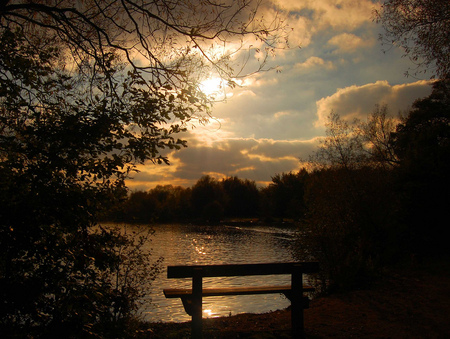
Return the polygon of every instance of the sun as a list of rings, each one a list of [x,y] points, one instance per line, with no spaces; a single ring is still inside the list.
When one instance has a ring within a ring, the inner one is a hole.
[[[216,77],[212,77],[205,80],[201,82],[199,86],[201,91],[207,96],[217,96],[222,93],[224,92],[225,88],[224,80],[220,78]]]

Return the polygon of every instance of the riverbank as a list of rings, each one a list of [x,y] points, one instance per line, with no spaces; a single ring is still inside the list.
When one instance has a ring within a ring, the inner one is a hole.
[[[384,278],[377,282],[369,289],[355,291],[319,298],[312,301],[309,309],[305,310],[305,330],[308,338],[450,338],[450,323],[448,319],[450,312],[450,263],[446,263],[423,264],[387,273]],[[290,309],[261,314],[244,314],[228,317],[204,320],[204,338],[290,338]],[[164,323],[148,324],[138,332],[137,338],[190,338],[190,322],[185,323]]]

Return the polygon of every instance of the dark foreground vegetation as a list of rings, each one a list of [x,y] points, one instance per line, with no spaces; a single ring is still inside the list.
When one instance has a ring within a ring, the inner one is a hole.
[[[256,38],[261,44],[261,53],[269,55],[278,42],[285,41],[284,25],[276,15],[269,22],[260,17],[259,2],[169,1],[70,1],[33,1],[1,0],[0,5],[0,331],[2,337],[45,338],[125,337],[138,302],[158,271],[158,260],[141,251],[141,238],[123,236],[121,232],[97,225],[99,214],[115,206],[126,189],[125,181],[140,163],[169,163],[162,150],[186,147],[186,141],[175,137],[194,122],[208,120],[212,101],[200,89],[200,83],[213,72],[232,86],[235,75],[229,55],[211,54],[218,43],[223,48],[233,39],[235,50],[227,49],[227,53],[237,53],[247,37]],[[265,56],[247,69],[251,72],[263,69]]]

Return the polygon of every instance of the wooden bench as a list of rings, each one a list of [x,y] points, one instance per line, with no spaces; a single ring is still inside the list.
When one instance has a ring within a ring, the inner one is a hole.
[[[292,262],[290,263],[234,264],[214,265],[174,266],[168,266],[167,278],[192,278],[192,289],[182,289],[176,288],[163,290],[166,298],[181,298],[186,312],[192,317],[192,338],[201,338],[202,334],[202,298],[212,296],[250,295],[259,294],[282,293],[291,301],[291,315],[292,333],[294,338],[299,338],[304,336],[303,308],[308,308],[309,300],[303,293],[314,291],[314,288],[303,285],[303,273],[315,273],[319,271],[319,266],[317,262]],[[291,285],[275,286],[237,287],[217,288],[202,288],[202,277],[248,276],[255,275],[277,275],[279,274],[287,274],[291,275]]]

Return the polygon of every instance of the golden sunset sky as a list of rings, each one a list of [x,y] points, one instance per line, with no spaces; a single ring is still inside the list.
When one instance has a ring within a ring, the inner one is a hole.
[[[281,11],[291,29],[290,42],[291,48],[278,51],[270,61],[269,66],[278,66],[278,71],[261,72],[240,80],[241,87],[226,90],[226,100],[216,103],[212,111],[213,118],[204,126],[200,125],[178,136],[188,140],[188,147],[178,151],[167,151],[171,165],[156,165],[149,163],[139,167],[140,171],[127,184],[131,190],[144,190],[167,184],[190,187],[201,177],[208,174],[218,179],[229,176],[253,180],[262,185],[267,185],[275,174],[299,170],[303,166],[298,158],[306,159],[317,146],[319,139],[325,135],[324,120],[332,110],[347,118],[363,118],[374,110],[376,104],[387,104],[393,116],[409,108],[416,99],[428,96],[431,92],[428,74],[418,77],[406,77],[405,72],[415,67],[399,48],[382,45],[378,38],[383,29],[375,22],[373,11],[379,7],[379,1],[361,0],[265,0],[263,9],[267,11],[274,9]],[[215,80],[205,86],[205,91],[209,91]],[[258,54],[255,50],[253,57],[256,61]]]

